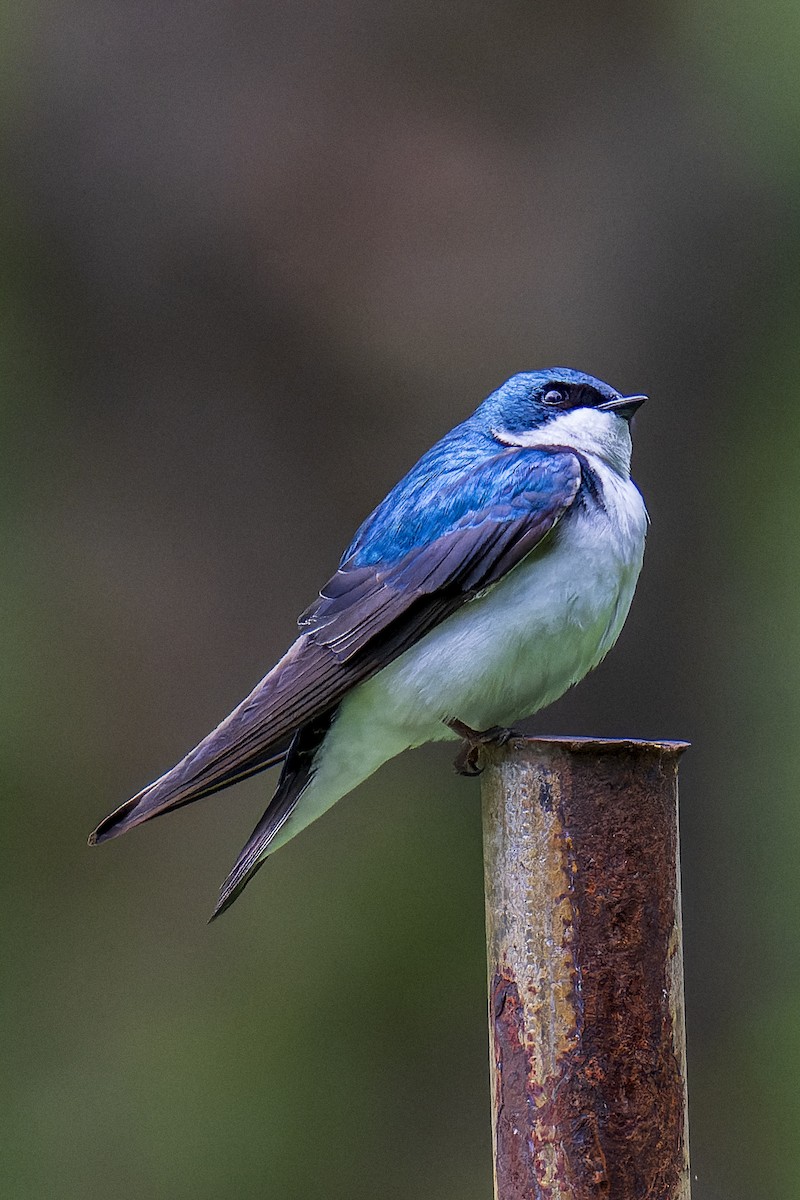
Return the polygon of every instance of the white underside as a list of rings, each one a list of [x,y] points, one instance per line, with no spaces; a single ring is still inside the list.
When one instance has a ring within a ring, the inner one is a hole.
[[[268,849],[270,854],[399,752],[426,742],[456,737],[443,722],[454,717],[479,730],[496,725],[509,726],[552,702],[599,663],[617,639],[629,609],[642,562],[647,518],[643,501],[634,484],[601,459],[591,456],[592,465],[602,480],[605,508],[574,506],[543,545],[490,590],[470,602],[370,680],[356,687],[342,702],[337,718],[318,755],[316,770],[295,811]]]

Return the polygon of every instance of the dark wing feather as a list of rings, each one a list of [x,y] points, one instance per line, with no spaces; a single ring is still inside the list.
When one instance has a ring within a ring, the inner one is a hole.
[[[346,687],[345,670],[324,647],[316,647],[308,637],[301,637],[273,669],[219,726],[210,733],[176,765],[104,819],[90,837],[90,844],[105,842],[153,817],[209,795],[282,761],[298,727],[314,715],[334,707]]]
[[[208,795],[280,761],[296,731],[332,713],[348,691],[392,661],[453,612],[517,565],[552,529],[572,503],[581,484],[581,467],[575,456],[565,452],[544,455],[540,450],[526,475],[522,451],[509,451],[497,457],[513,465],[515,485],[507,498],[501,493],[496,502],[464,512],[435,538],[413,546],[391,563],[363,563],[355,553],[345,561],[301,620],[302,635],[283,658],[244,701],[181,762],[105,819],[89,840],[106,841],[152,817]],[[534,470],[544,457],[547,471],[543,487],[544,472]]]

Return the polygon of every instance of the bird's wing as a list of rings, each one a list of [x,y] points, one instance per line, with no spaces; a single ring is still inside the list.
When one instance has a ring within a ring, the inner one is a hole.
[[[295,731],[336,708],[349,689],[376,673],[462,605],[505,575],[545,538],[574,501],[582,482],[579,458],[567,451],[506,450],[448,481],[429,480],[398,515],[387,499],[361,529],[339,569],[301,619],[302,634],[287,653],[244,701],[181,762],[106,818],[92,835],[90,842],[104,842],[159,814],[202,798],[283,759]],[[393,523],[382,528],[392,538],[392,557],[369,562],[378,541],[375,522],[381,518]]]

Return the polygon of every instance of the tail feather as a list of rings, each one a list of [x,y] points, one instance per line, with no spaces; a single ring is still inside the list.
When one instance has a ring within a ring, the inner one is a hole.
[[[214,920],[233,904],[264,862],[268,848],[293,812],[313,775],[316,754],[330,727],[335,709],[300,728],[289,748],[277,788],[270,803],[241,852],[220,890],[218,901],[209,921]]]

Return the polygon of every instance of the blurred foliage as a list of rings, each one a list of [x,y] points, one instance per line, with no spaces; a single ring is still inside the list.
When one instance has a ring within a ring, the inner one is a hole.
[[[694,1200],[792,1200],[800,1194],[800,917],[798,776],[794,748],[800,713],[798,406],[798,11],[788,3],[528,4],[429,6],[410,0],[173,6],[53,1],[0,11],[4,148],[0,317],[2,740],[4,939],[3,1196],[75,1198],[476,1198],[490,1194],[480,838],[476,787],[454,778],[444,749],[403,756],[274,858],[232,913],[210,929],[204,924],[219,882],[265,803],[263,778],[92,853],[83,837],[105,811],[174,760],[228,710],[276,658],[355,525],[424,448],[514,370],[564,361],[653,396],[636,425],[636,472],[654,518],[644,573],[622,642],[595,676],[533,723],[538,730],[691,738],[681,777]]]

